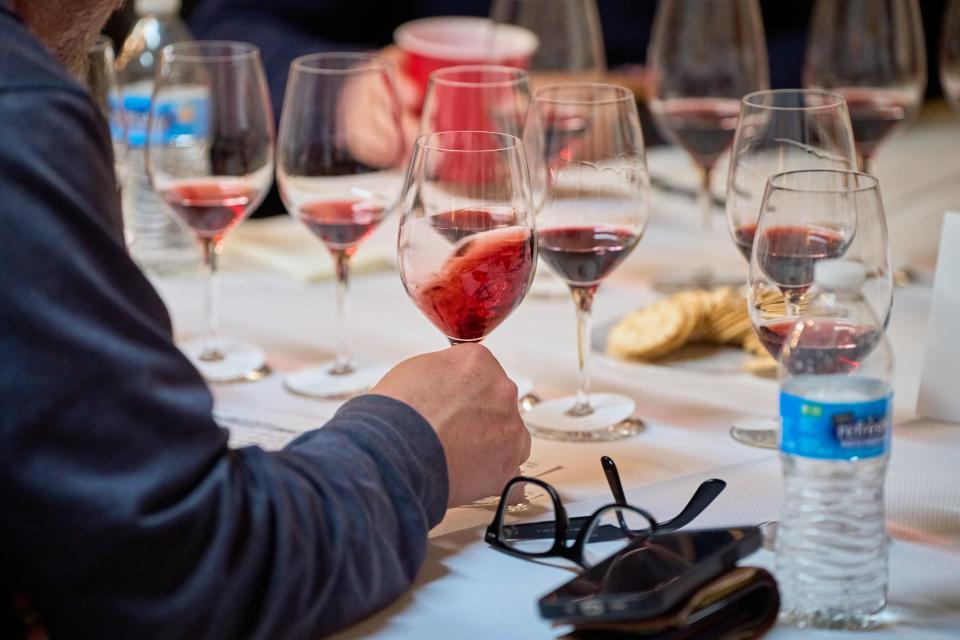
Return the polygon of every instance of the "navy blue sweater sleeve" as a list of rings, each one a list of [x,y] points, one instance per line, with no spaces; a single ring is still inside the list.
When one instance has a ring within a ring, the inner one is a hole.
[[[53,62],[39,47],[18,52],[13,44],[30,36],[6,28],[0,14],[0,257],[0,459],[0,625],[9,625],[12,595],[26,595],[54,638],[312,638],[332,631],[381,607],[410,584],[424,556],[427,531],[443,516],[448,481],[442,448],[431,428],[412,408],[386,397],[370,396],[349,401],[323,429],[303,436],[281,452],[227,448],[226,433],[211,420],[211,395],[200,377],[171,342],[169,320],[159,298],[124,250],[105,123],[80,88],[46,68]]]

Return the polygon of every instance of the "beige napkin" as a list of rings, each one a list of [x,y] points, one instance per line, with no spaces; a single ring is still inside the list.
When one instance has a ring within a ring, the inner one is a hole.
[[[333,262],[323,243],[301,224],[289,216],[276,216],[269,218],[245,221],[232,232],[224,246],[222,263],[225,268],[262,270],[296,282],[306,284],[334,277]],[[353,261],[353,274],[392,269],[395,263],[395,248],[384,243],[368,242],[361,246]]]

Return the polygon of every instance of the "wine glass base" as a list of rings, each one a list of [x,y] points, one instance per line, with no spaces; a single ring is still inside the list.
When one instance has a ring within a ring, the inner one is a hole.
[[[779,449],[779,421],[774,419],[745,419],[739,421],[730,428],[730,436],[739,443],[758,448],[769,449]]]
[[[543,401],[533,406],[522,416],[532,435],[547,439],[574,442],[603,441],[618,440],[635,435],[644,429],[643,421],[630,417],[637,406],[634,401],[628,397],[615,394],[590,394],[590,402],[595,411],[588,416],[576,417],[566,414],[576,403],[576,397],[568,397]]]
[[[688,289],[711,289],[726,286],[738,287],[744,284],[745,280],[743,273],[727,273],[710,270],[697,270],[687,272],[663,274],[658,275],[653,279],[652,286],[656,291],[663,293],[674,293]]]
[[[249,382],[259,380],[271,372],[266,361],[266,355],[258,346],[219,336],[213,342],[203,339],[193,339],[182,343],[178,346],[208,382],[217,383]],[[205,359],[201,357],[212,345],[223,357],[215,360]]]
[[[389,370],[388,366],[371,363],[354,363],[354,371],[346,374],[335,374],[331,372],[334,362],[326,362],[321,364],[296,371],[286,375],[283,382],[286,389],[293,394],[322,399],[346,399],[366,392],[376,384]]]

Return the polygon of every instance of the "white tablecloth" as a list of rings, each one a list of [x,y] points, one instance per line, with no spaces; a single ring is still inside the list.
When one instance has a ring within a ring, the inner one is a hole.
[[[595,390],[622,392],[634,398],[648,429],[635,438],[608,444],[571,444],[534,440],[532,456],[540,472],[558,467],[547,475],[576,516],[609,499],[598,459],[605,453],[615,458],[631,499],[664,519],[679,509],[702,478],[721,477],[730,485],[695,525],[755,523],[776,518],[780,499],[780,471],[776,455],[737,444],[726,434],[733,419],[746,415],[767,416],[776,411],[776,383],[744,374],[710,374],[681,368],[620,364],[596,357],[593,377]],[[910,638],[959,638],[960,630],[960,426],[914,419],[930,291],[922,282],[897,291],[890,332],[897,359],[895,439],[887,492],[893,542],[891,558],[890,624],[870,636]],[[529,563],[491,551],[480,538],[493,512],[479,507],[453,510],[431,536],[428,557],[415,587],[387,610],[345,632],[342,637],[425,638],[456,634],[460,638],[552,638],[558,635],[537,614],[535,600],[571,577],[569,567]],[[276,373],[257,383],[217,386],[214,390],[220,411],[297,430],[321,425],[339,405],[290,395],[281,386],[282,373],[330,357],[334,346],[333,283],[303,286],[259,272],[238,270],[222,276],[223,331],[263,345]],[[960,119],[939,108],[881,151],[878,173],[886,199],[895,254],[930,268],[942,212],[960,205]],[[486,342],[506,367],[533,377],[537,394],[549,398],[572,392],[576,377],[575,326],[571,301],[530,297]],[[354,281],[351,329],[357,355],[392,363],[421,352],[445,347],[445,341],[408,300],[395,271],[358,276]],[[601,290],[594,311],[598,323],[613,319],[657,296],[647,287],[651,275],[692,261],[697,217],[691,201],[656,195],[651,227],[637,250]],[[201,329],[199,281],[170,280],[157,283],[171,310],[179,336]],[[651,172],[693,184],[682,157],[674,150],[656,150],[649,157]],[[744,269],[718,213],[712,250],[716,263],[729,269]],[[396,221],[384,225],[363,251],[382,251],[394,242]],[[770,637],[832,637],[836,635],[778,628]],[[749,563],[771,564],[770,554],[760,551]]]

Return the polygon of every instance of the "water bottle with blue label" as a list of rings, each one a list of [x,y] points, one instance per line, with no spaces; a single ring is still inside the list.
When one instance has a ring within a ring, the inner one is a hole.
[[[780,401],[781,425],[781,454],[785,484],[785,503],[777,533],[777,576],[783,598],[782,620],[805,627],[856,629],[872,627],[885,606],[888,577],[884,497],[884,482],[891,442],[893,357],[882,325],[860,292],[867,275],[861,262],[826,259],[816,264],[814,297],[783,348],[781,356],[783,378]]]
[[[189,232],[179,224],[151,187],[145,166],[145,152],[147,125],[152,99],[154,72],[162,48],[169,44],[192,40],[190,32],[179,17],[180,0],[136,0],[134,6],[139,18],[125,41],[117,63],[127,130],[127,146],[124,165],[123,204],[125,221],[135,239],[130,252],[143,269],[154,274],[169,275],[182,273],[194,269],[199,262],[199,249]],[[175,136],[205,124],[206,105],[202,92],[191,95],[168,96],[162,104],[157,104],[157,113],[167,125],[157,136]]]

